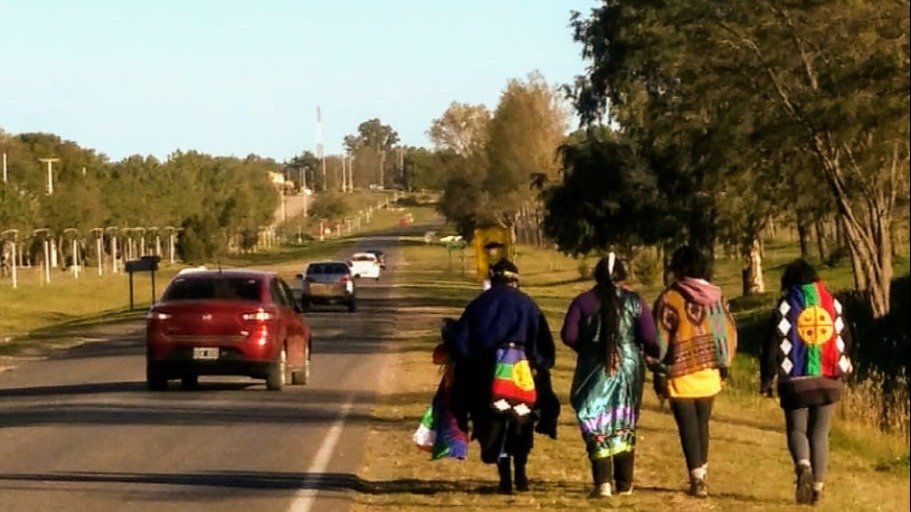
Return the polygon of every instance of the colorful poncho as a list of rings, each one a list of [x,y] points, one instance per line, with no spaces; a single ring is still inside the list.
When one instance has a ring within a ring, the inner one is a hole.
[[[794,286],[789,289],[777,306],[781,318],[776,327],[780,338],[779,348],[783,356],[780,366],[780,373],[790,377],[821,376],[836,378],[849,371],[850,363],[845,356],[845,343],[842,336],[845,325],[842,316],[842,305],[832,297],[820,281]]]
[[[431,453],[431,459],[452,458],[462,460],[466,458],[468,437],[466,433],[459,429],[456,418],[451,409],[451,392],[453,377],[452,362],[447,362],[444,366],[444,374],[430,405],[422,417],[418,428],[413,436],[413,441],[418,447]]]

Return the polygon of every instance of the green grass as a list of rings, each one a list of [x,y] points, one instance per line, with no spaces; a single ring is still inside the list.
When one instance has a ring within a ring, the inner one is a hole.
[[[49,344],[46,340],[55,333],[86,323],[110,321],[129,315],[129,281],[126,274],[110,274],[107,268],[103,276],[99,276],[95,268],[87,268],[76,280],[71,273],[56,269],[51,270],[51,282],[45,285],[39,267],[18,268],[18,288],[12,289],[10,278],[0,279],[0,354],[12,355],[27,350],[31,352],[40,349],[33,338],[42,335],[40,343]],[[421,206],[400,209],[394,208],[376,210],[369,223],[364,223],[361,229],[339,237],[329,237],[323,242],[311,241],[301,245],[279,246],[251,253],[226,255],[215,261],[205,263],[211,268],[250,267],[276,271],[294,286],[294,275],[303,270],[307,261],[333,257],[356,241],[356,237],[368,232],[387,230],[397,225],[400,218],[410,212],[417,222],[424,222],[436,216],[432,208]],[[134,276],[134,310],[132,317],[140,316],[151,304],[151,274],[137,272]],[[184,265],[170,265],[163,263],[161,269],[155,276],[157,296],[170,280]]]

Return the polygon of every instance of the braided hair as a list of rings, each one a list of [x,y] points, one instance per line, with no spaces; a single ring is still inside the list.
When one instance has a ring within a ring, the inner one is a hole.
[[[602,358],[606,371],[613,373],[618,363],[618,356],[617,341],[619,336],[620,318],[620,303],[616,283],[626,279],[626,272],[624,266],[616,257],[614,253],[610,253],[607,257],[602,258],[595,267],[594,274],[596,283],[594,291],[600,303],[599,313],[600,317],[599,342],[602,352]]]

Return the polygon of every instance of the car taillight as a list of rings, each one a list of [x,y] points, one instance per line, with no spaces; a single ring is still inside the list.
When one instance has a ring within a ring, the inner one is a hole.
[[[350,280],[349,276],[345,275],[342,275],[339,280],[340,283],[346,283]]]
[[[166,320],[172,318],[172,314],[154,311],[150,311],[146,316],[147,319],[158,320]]]
[[[261,310],[251,313],[246,313],[242,315],[242,319],[246,321],[264,321],[273,319],[275,317],[271,313]]]

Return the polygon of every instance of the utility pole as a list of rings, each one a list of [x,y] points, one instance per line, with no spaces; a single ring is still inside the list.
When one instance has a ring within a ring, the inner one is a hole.
[[[317,139],[316,148],[317,156],[321,161],[321,165],[322,183],[321,190],[326,192],[326,177],[326,166],[323,143],[323,131],[321,117],[321,110],[319,106],[317,106],[317,116],[316,120],[317,124]]]
[[[379,150],[379,185],[380,189],[384,189],[384,170],[385,154],[385,150]]]
[[[341,170],[342,177],[340,186],[343,193],[347,191],[347,186],[346,182],[347,178],[347,172],[346,168],[347,164],[347,155],[342,154],[340,158],[342,167]]]
[[[5,151],[2,156],[2,169],[3,183],[7,183],[8,179],[7,160],[7,154]]]
[[[53,179],[52,164],[61,160],[58,158],[42,158],[38,160],[47,164],[47,195],[53,195]]]

